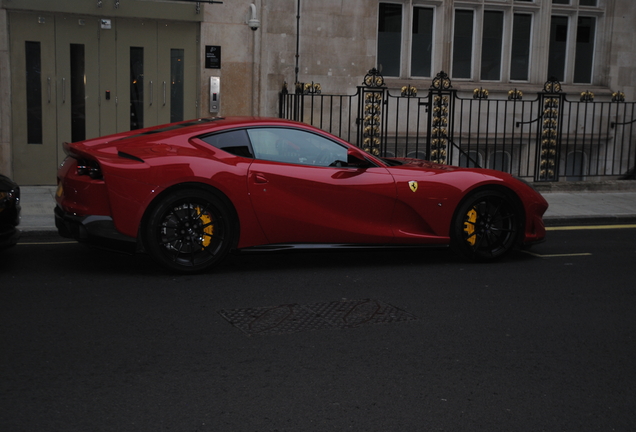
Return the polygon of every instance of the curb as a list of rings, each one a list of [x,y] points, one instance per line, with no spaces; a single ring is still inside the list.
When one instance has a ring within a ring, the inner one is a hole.
[[[636,180],[604,180],[599,182],[588,181],[566,182],[535,182],[531,184],[533,188],[542,194],[547,193],[552,193],[585,192],[589,193],[598,192],[636,192]]]
[[[636,224],[636,215],[590,215],[588,216],[552,216],[543,218],[546,227],[558,227],[574,225],[588,226],[599,225],[613,225]]]

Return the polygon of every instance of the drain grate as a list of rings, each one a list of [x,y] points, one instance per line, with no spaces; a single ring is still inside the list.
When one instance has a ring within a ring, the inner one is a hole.
[[[363,300],[346,300],[304,305],[294,304],[287,304],[271,307],[222,310],[218,313],[233,325],[249,335],[258,334],[282,334],[330,328],[351,328],[368,324],[387,323],[416,320],[415,316],[396,307],[378,300],[367,299]]]

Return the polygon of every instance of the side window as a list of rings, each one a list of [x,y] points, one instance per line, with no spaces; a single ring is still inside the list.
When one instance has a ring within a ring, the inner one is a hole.
[[[249,140],[245,130],[233,130],[235,131],[223,132],[201,137],[200,139],[214,147],[218,148],[234,155],[249,158],[253,158],[249,145]]]
[[[347,150],[344,146],[316,134],[300,130],[281,128],[256,128],[248,130],[249,136],[255,156],[258,159],[288,163],[318,166],[346,166],[347,156]]]

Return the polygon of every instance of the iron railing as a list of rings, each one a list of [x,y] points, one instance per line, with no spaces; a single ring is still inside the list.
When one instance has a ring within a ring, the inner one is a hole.
[[[279,116],[311,124],[340,137],[378,156],[412,157],[467,167],[475,166],[496,169],[533,181],[584,180],[599,178],[634,176],[636,161],[636,102],[625,102],[624,94],[618,92],[600,101],[587,91],[573,97],[564,93],[559,82],[553,79],[545,83],[543,89],[529,99],[516,89],[510,90],[506,99],[492,99],[486,89],[476,88],[471,97],[462,97],[452,86],[451,79],[443,72],[438,73],[424,95],[419,95],[416,87],[404,86],[398,94],[391,94],[380,73],[373,68],[353,95],[324,95],[319,84],[297,83],[293,94],[284,86],[279,102]]]

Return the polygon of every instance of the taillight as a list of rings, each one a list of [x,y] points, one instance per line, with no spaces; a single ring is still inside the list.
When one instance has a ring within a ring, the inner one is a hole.
[[[77,159],[77,175],[87,175],[94,179],[102,179],[102,174],[101,169],[99,165],[96,161],[92,160],[84,159]]]
[[[16,188],[3,191],[0,191],[0,211],[7,208],[14,206],[13,202],[19,202],[20,198],[20,188],[16,186]]]

